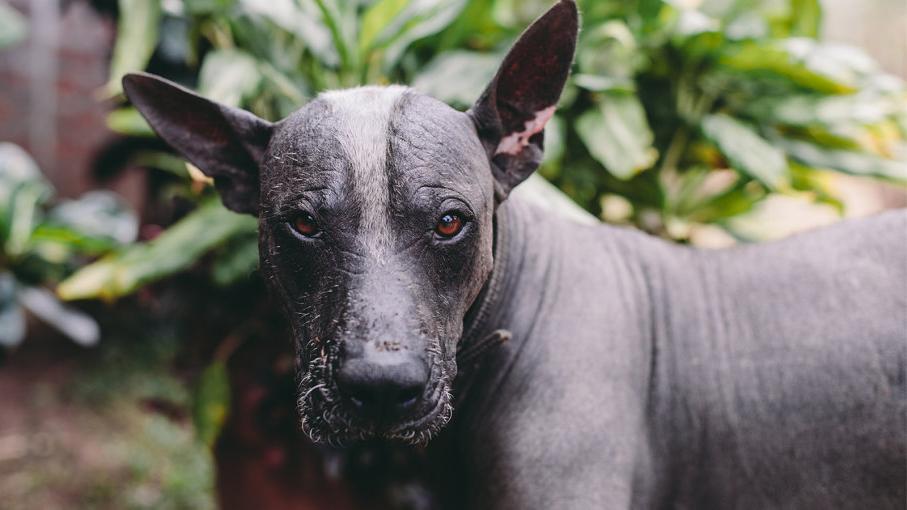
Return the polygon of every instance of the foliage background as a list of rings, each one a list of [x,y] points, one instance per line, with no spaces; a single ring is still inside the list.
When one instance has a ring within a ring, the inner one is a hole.
[[[85,344],[97,341],[84,328],[106,332],[88,375],[60,397],[71,405],[104,407],[106,423],[128,423],[151,443],[128,442],[111,457],[141,459],[115,484],[94,484],[80,502],[99,507],[199,507],[212,504],[202,496],[211,485],[211,466],[204,453],[216,438],[232,403],[226,363],[237,344],[236,322],[200,335],[196,328],[233,308],[239,294],[262,292],[256,284],[256,221],[224,210],[204,176],[153,141],[147,125],[123,99],[118,79],[128,71],[149,70],[186,84],[211,99],[246,108],[267,119],[282,118],[322,90],[371,83],[408,83],[459,108],[467,108],[491,77],[511,41],[551,2],[539,0],[118,0],[118,36],[111,57],[110,80],[99,94],[117,106],[108,119],[111,128],[140,142],[130,159],[157,175],[162,184],[149,191],[154,209],[143,219],[167,226],[159,235],[136,243],[137,218],[113,197],[93,194],[72,203],[58,203],[30,159],[9,145],[0,154],[0,238],[3,242],[0,324],[10,347],[22,340],[27,315],[28,295],[38,293],[51,311],[64,309],[45,289],[78,304],[46,317],[77,317],[56,327]],[[817,0],[580,0],[583,24],[574,73],[546,134],[546,159],[540,174],[592,214],[614,223],[625,223],[679,242],[690,242],[700,227],[717,228],[738,241],[758,240],[760,231],[746,228],[745,215],[776,196],[824,204],[841,215],[846,207],[835,186],[836,174],[849,174],[903,186],[907,181],[907,94],[902,80],[886,74],[859,49],[820,41],[822,10]],[[0,45],[16,43],[25,27],[14,10],[0,2]],[[117,407],[134,400],[165,412],[138,419]],[[45,480],[16,487],[39,488],[63,484],[51,470]],[[111,380],[122,381],[124,392],[110,392]],[[164,317],[168,327],[150,327]],[[135,489],[115,494],[117,485]]]
[[[546,135],[547,155],[542,174],[591,213],[683,242],[696,225],[716,224],[741,240],[748,237],[730,221],[773,194],[797,195],[844,210],[829,181],[829,173],[839,172],[907,183],[907,119],[904,82],[879,70],[873,60],[856,48],[817,42],[822,10],[817,0],[729,1],[602,0],[582,3],[583,23],[575,71]],[[123,73],[145,68],[156,49],[162,71],[195,87],[206,97],[248,109],[267,119],[281,119],[321,90],[370,83],[404,82],[461,108],[467,108],[488,81],[508,44],[549,2],[402,0],[356,1],[190,1],[166,9],[152,1],[121,2],[120,35],[113,56],[108,92],[117,98]],[[255,268],[253,222],[235,218],[215,204],[202,208],[152,244],[108,258],[63,283],[59,292],[67,298],[117,297],[191,264],[202,254],[225,243],[232,245],[226,260],[214,265],[214,278],[224,283]],[[132,135],[149,135],[147,126],[128,105],[111,115],[111,127]],[[185,167],[165,153],[143,154],[149,166],[186,175]],[[199,202],[212,199],[194,187]],[[204,180],[189,167],[189,179]]]

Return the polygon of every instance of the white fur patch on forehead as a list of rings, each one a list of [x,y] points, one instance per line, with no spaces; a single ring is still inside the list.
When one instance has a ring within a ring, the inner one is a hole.
[[[408,89],[402,86],[374,87],[370,86],[322,93],[318,97],[330,105],[332,121],[336,123],[338,140],[350,164],[353,189],[362,205],[359,236],[368,250],[376,254],[384,253],[391,245],[392,235],[389,225],[389,189],[387,159],[389,126],[394,109]]]

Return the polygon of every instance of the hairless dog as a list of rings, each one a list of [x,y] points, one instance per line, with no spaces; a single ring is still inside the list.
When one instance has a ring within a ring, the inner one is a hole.
[[[273,124],[242,110],[214,103],[157,77],[134,73],[123,80],[128,96],[158,134],[213,180],[227,208],[259,216],[261,270],[288,319],[296,345],[301,428],[312,440],[340,444],[375,438],[425,444],[455,417],[443,434],[453,443],[463,506],[500,509],[601,508],[905,508],[907,464],[907,213],[899,211],[834,226],[773,243],[710,252],[676,246],[629,229],[574,223],[509,194],[540,165],[544,125],[551,116],[571,67],[578,27],[576,5],[560,0],[522,35],[475,106],[464,113],[403,86],[367,87],[323,93],[284,120]]]

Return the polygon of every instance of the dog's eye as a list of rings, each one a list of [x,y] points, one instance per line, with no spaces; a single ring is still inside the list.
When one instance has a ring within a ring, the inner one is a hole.
[[[291,222],[292,228],[299,234],[305,237],[314,237],[320,233],[320,229],[316,221],[311,214],[303,212],[294,217]]]
[[[458,213],[452,212],[447,212],[441,216],[435,227],[435,232],[440,236],[446,238],[451,238],[457,235],[462,229],[465,223],[462,217]]]

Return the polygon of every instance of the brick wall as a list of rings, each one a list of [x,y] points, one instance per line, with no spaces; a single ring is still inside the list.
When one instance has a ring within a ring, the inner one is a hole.
[[[13,142],[21,145],[32,154],[62,196],[74,196],[94,186],[91,177],[91,168],[98,151],[116,137],[106,128],[105,117],[110,106],[97,98],[97,90],[106,82],[108,63],[115,34],[115,21],[99,14],[84,0],[13,0],[9,3],[26,16],[30,23],[28,38],[17,46],[0,51],[0,140]],[[135,186],[122,183],[117,188],[133,189],[131,195],[136,193]]]

